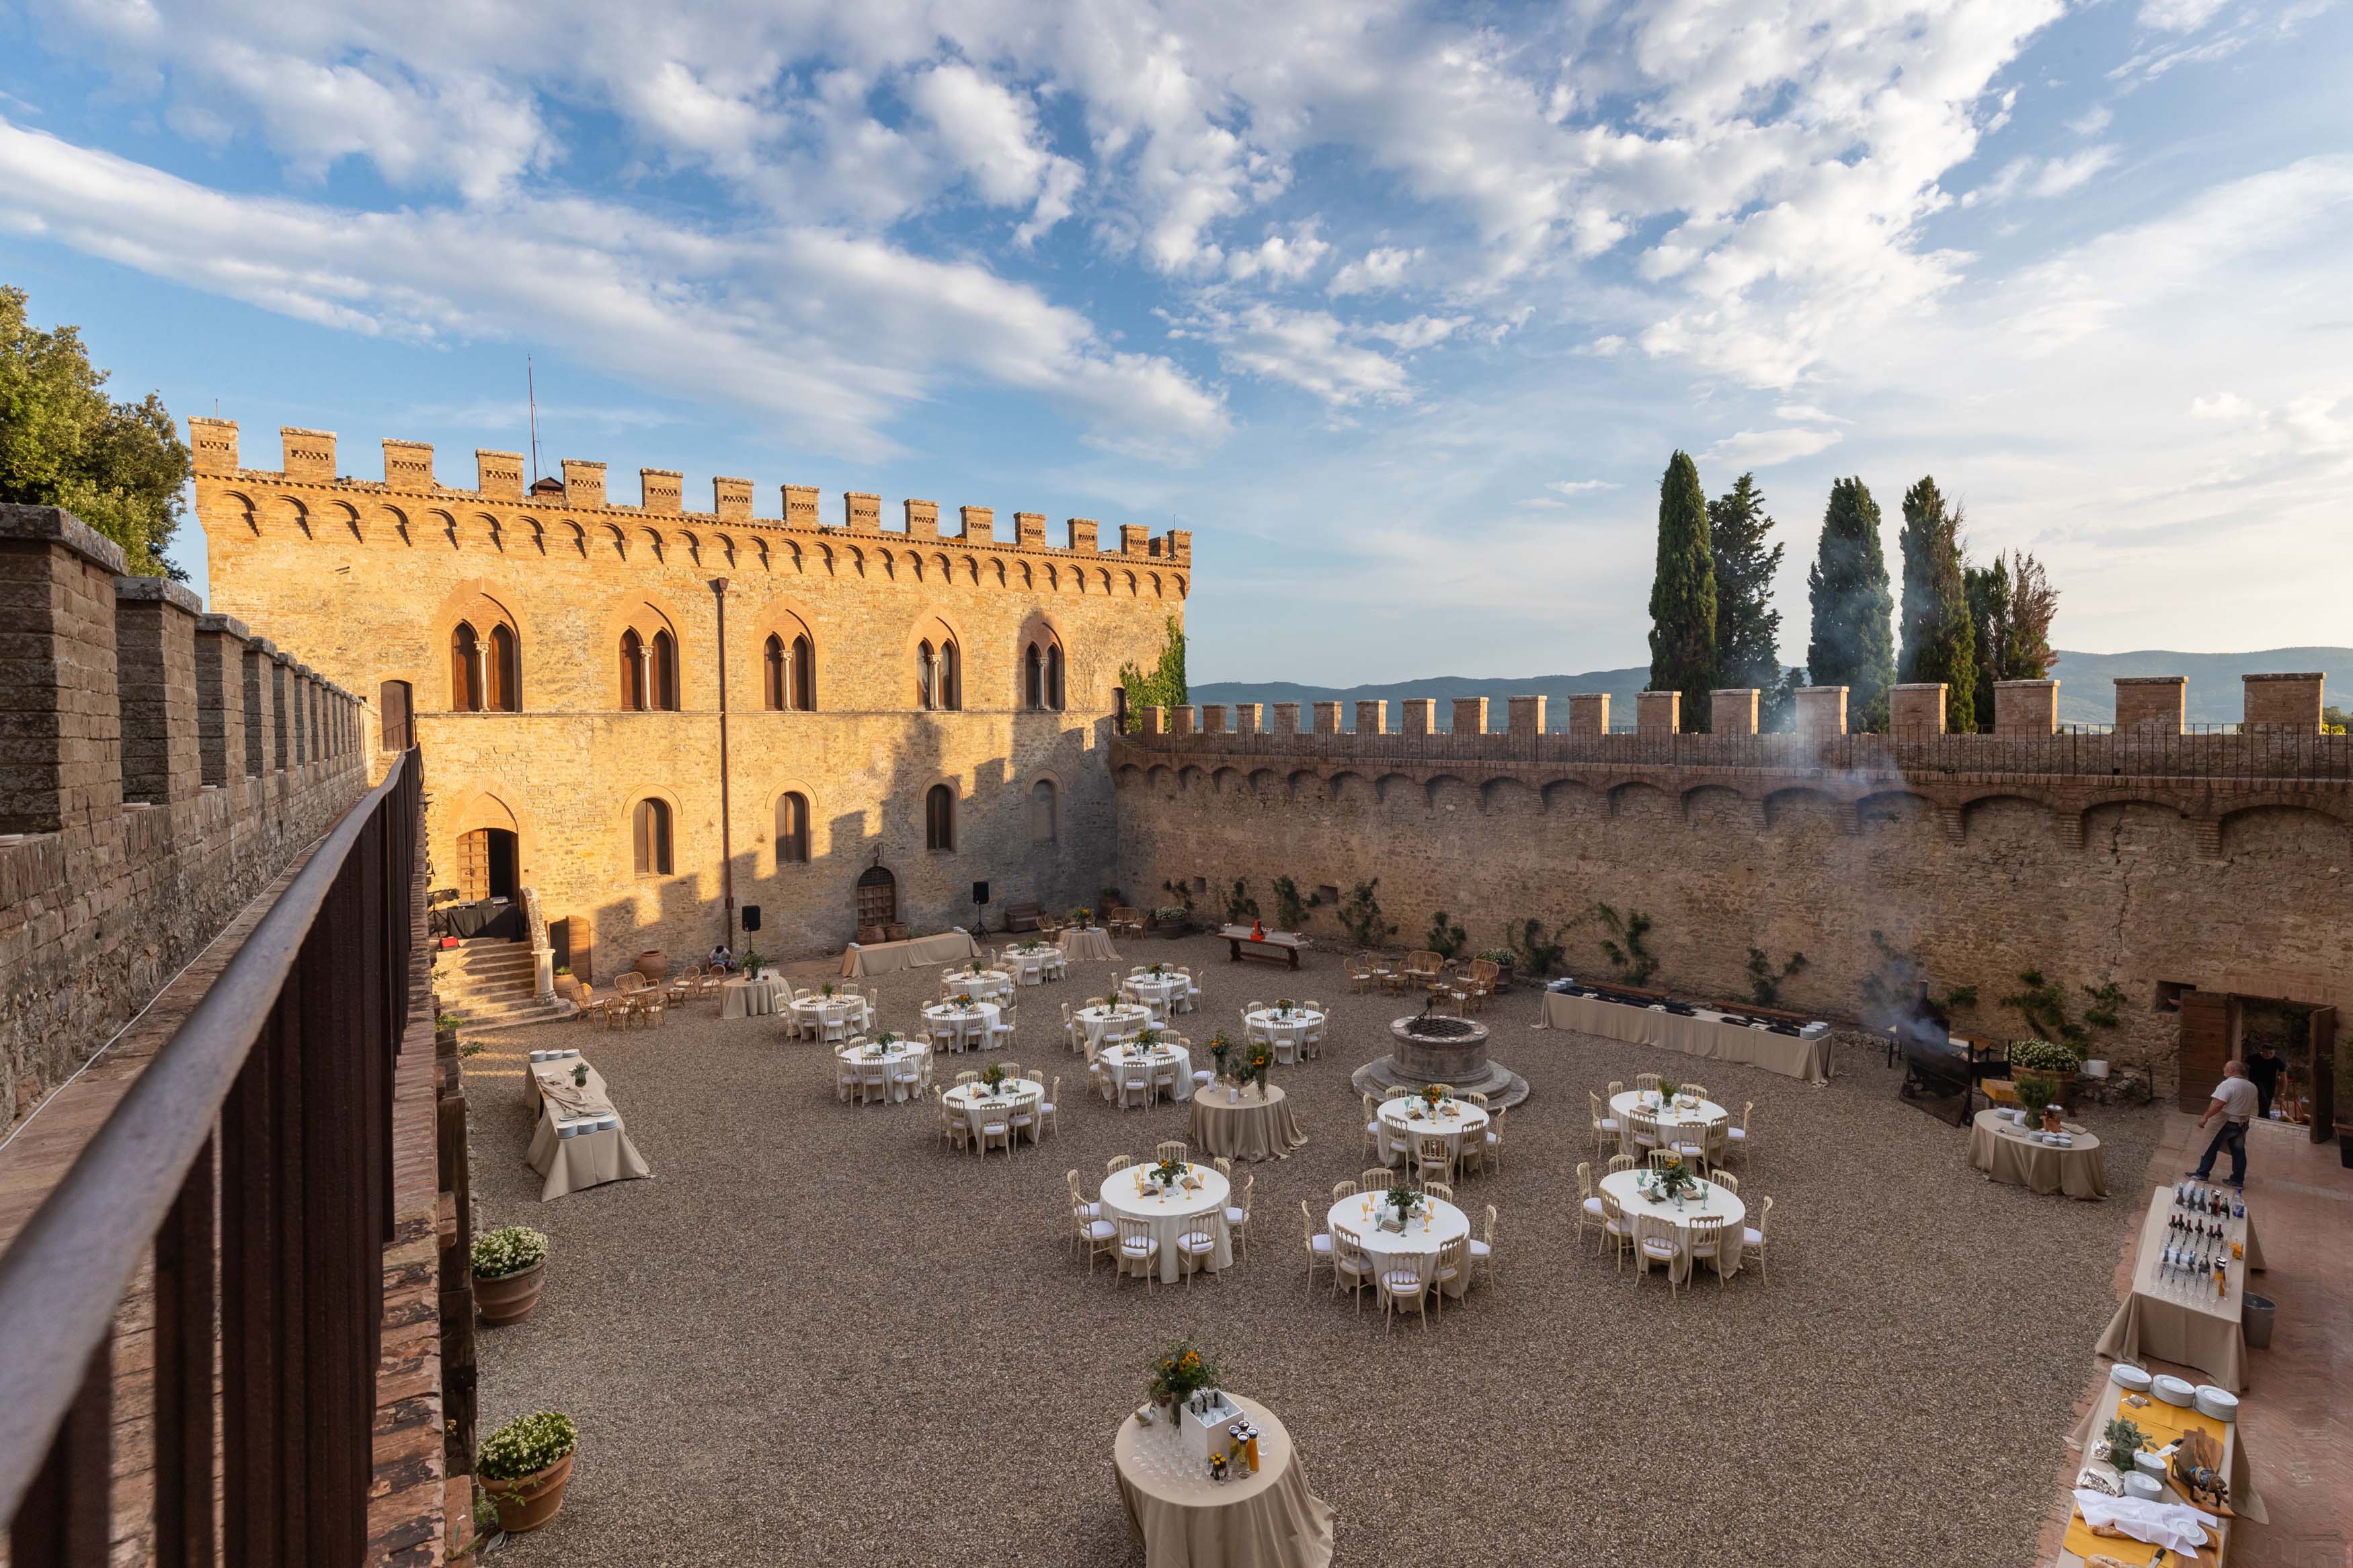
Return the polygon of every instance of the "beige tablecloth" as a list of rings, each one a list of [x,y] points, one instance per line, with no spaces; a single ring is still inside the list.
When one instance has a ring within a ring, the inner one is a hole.
[[[913,967],[956,963],[981,955],[979,946],[967,932],[958,930],[900,942],[863,945],[852,943],[845,951],[840,973],[848,979],[891,973]]]
[[[1396,1163],[1408,1158],[1417,1139],[1424,1135],[1443,1135],[1447,1140],[1451,1157],[1459,1159],[1462,1136],[1469,1132],[1483,1138],[1492,1120],[1490,1113],[1467,1101],[1451,1101],[1454,1115],[1430,1116],[1419,1098],[1407,1096],[1383,1101],[1377,1111],[1377,1147],[1383,1164]]]
[[[2072,1147],[2058,1148],[2035,1142],[1990,1108],[1975,1114],[1968,1144],[1969,1163],[1995,1181],[2025,1185],[2041,1195],[2060,1192],[2075,1198],[2103,1198],[2107,1195],[2104,1157],[2096,1136],[2077,1131]]]
[[[787,983],[780,976],[765,976],[757,981],[739,978],[724,982],[722,986],[723,1017],[729,1019],[776,1014],[784,1004],[788,991]]]
[[[531,1168],[543,1176],[543,1203],[603,1183],[649,1177],[651,1170],[629,1139],[611,1103],[602,1077],[591,1067],[586,1086],[574,1084],[572,1074],[584,1061],[577,1057],[526,1065],[526,1089],[536,1098],[542,1109],[526,1157]],[[570,1138],[562,1137],[560,1120],[613,1114],[617,1126],[604,1131],[582,1130]]]
[[[1643,1196],[1640,1185],[1644,1171],[1619,1171],[1604,1175],[1599,1186],[1620,1203],[1630,1224],[1641,1216],[1664,1222],[1675,1230],[1680,1245],[1693,1220],[1704,1217],[1721,1217],[1724,1222],[1714,1265],[1721,1277],[1727,1279],[1739,1271],[1743,1258],[1746,1208],[1742,1199],[1717,1184],[1709,1184],[1704,1205],[1698,1196],[1687,1197],[1680,1210],[1672,1200],[1654,1201]],[[1675,1267],[1687,1272],[1692,1258],[1679,1254]]]
[[[1334,1517],[1331,1509],[1310,1492],[1297,1452],[1285,1426],[1261,1403],[1228,1394],[1259,1430],[1261,1467],[1257,1474],[1221,1484],[1209,1480],[1174,1426],[1164,1420],[1145,1428],[1131,1416],[1123,1422],[1114,1441],[1115,1474],[1133,1534],[1145,1545],[1147,1568],[1325,1568],[1334,1559]]]
[[[1101,927],[1068,928],[1058,933],[1056,942],[1067,961],[1073,963],[1085,962],[1120,963],[1120,956],[1113,947],[1108,931]]]
[[[1354,1233],[1377,1272],[1387,1268],[1393,1258],[1405,1254],[1420,1254],[1434,1259],[1446,1242],[1471,1237],[1470,1216],[1457,1205],[1434,1196],[1427,1199],[1421,1210],[1398,1231],[1384,1230],[1379,1220],[1387,1210],[1377,1193],[1368,1192],[1335,1201],[1327,1211],[1326,1230],[1343,1228]],[[1461,1299],[1467,1290],[1469,1273],[1467,1268],[1443,1287],[1450,1299]]]
[[[1807,1039],[1748,1026],[1724,1024],[1714,1014],[1687,1016],[1588,997],[1546,992],[1543,998],[1541,1027],[1577,1031],[1616,1040],[1655,1046],[1699,1058],[1747,1065],[1814,1083],[1828,1082],[1829,1040],[1825,1037]]]
[[[1114,1221],[1142,1218],[1159,1245],[1158,1276],[1162,1283],[1177,1284],[1183,1267],[1177,1248],[1177,1237],[1201,1226],[1216,1236],[1215,1249],[1200,1266],[1204,1272],[1218,1272],[1232,1266],[1231,1237],[1224,1214],[1232,1195],[1228,1179],[1206,1162],[1187,1166],[1198,1185],[1191,1191],[1146,1184],[1139,1190],[1138,1178],[1143,1167],[1133,1167],[1106,1175],[1097,1195],[1105,1218]],[[1121,1272],[1141,1274],[1142,1269],[1123,1260]]]
[[[2252,1211],[2240,1231],[2246,1255],[2229,1268],[2227,1294],[2218,1296],[2158,1279],[2173,1200],[2172,1187],[2153,1192],[2143,1228],[2131,1290],[2094,1348],[2100,1356],[2137,1362],[2147,1356],[2206,1371],[2216,1384],[2236,1394],[2246,1384],[2245,1351],[2242,1330],[2242,1301],[2249,1268],[2263,1268],[2263,1257],[2255,1237]]]
[[[1308,1142],[1282,1086],[1268,1085],[1263,1100],[1254,1088],[1244,1090],[1240,1102],[1229,1100],[1228,1085],[1214,1085],[1193,1095],[1187,1137],[1194,1150],[1252,1162],[1284,1158]]]

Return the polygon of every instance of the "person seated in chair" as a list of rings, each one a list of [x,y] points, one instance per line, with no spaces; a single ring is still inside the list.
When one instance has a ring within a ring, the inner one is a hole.
[[[734,964],[732,951],[725,942],[714,946],[706,961],[706,966],[733,971]]]

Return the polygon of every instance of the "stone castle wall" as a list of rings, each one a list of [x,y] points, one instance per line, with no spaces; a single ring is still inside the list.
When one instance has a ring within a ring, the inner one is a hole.
[[[361,795],[366,782],[358,706],[350,695],[230,617],[205,614],[188,591],[158,578],[124,576],[120,548],[55,507],[0,506],[0,1129],[11,1125],[83,1063]]]
[[[1105,753],[1120,667],[1152,667],[1190,585],[1190,536],[1127,526],[1102,542],[1093,521],[1071,519],[1066,546],[1047,545],[1043,517],[1022,512],[1001,541],[990,509],[966,506],[944,531],[933,502],[906,500],[902,528],[882,529],[878,497],[846,495],[840,525],[819,526],[815,490],[784,486],[779,517],[754,518],[749,481],[718,479],[709,512],[682,511],[679,475],[645,469],[637,508],[608,502],[603,465],[566,461],[564,480],[527,493],[514,454],[479,452],[475,490],[438,484],[429,447],[386,441],[383,483],[338,478],[333,436],[285,431],[283,472],[241,468],[235,425],[195,419],[196,487],[216,605],[303,647],[321,668],[364,696],[374,725],[383,681],[409,682],[434,790],[427,826],[438,885],[451,885],[459,835],[485,826],[517,834],[521,883],[536,889],[549,921],[569,920],[575,970],[607,976],[649,946],[695,961],[727,930],[724,894],[762,910],[762,929],[736,942],[775,958],[835,952],[853,934],[854,883],[877,860],[898,879],[900,920],[920,932],[972,921],[971,884],[988,881],[994,925],[1008,901],[1090,901],[1118,854]],[[459,711],[452,694],[451,633],[458,623],[511,626],[520,646],[520,711]],[[681,650],[678,711],[624,710],[617,647],[624,628],[669,631]],[[815,710],[765,711],[763,650],[771,633],[814,643]],[[630,813],[649,795],[672,807],[673,874],[639,878],[633,868]],[[917,699],[918,645],[945,637],[962,656],[962,710],[923,711]],[[1066,664],[1062,709],[1034,711],[1023,700],[1021,651],[1059,641]],[[811,803],[808,862],[777,864],[775,805],[789,790]],[[956,848],[926,848],[925,795],[939,782],[956,791]],[[1041,779],[1056,787],[1054,839],[1037,842],[1031,795]],[[722,805],[722,667],[728,804]]]
[[[2306,676],[2294,702],[2286,680],[2250,681],[2250,733],[2206,736],[2137,731],[2088,738],[2032,731],[1904,742],[1845,733],[1831,716],[1813,735],[1678,734],[1665,720],[1653,734],[1546,735],[1535,699],[1514,700],[1512,733],[1483,734],[1483,713],[1456,715],[1461,734],[1434,734],[1419,704],[1397,735],[1377,710],[1354,733],[1337,733],[1336,709],[1307,734],[1287,711],[1270,732],[1258,710],[1148,710],[1113,754],[1126,887],[1148,896],[1170,879],[1199,879],[1209,910],[1240,877],[1271,920],[1271,879],[1343,890],[1373,877],[1397,945],[1420,945],[1435,910],[1447,910],[1477,948],[1504,945],[1504,923],[1533,917],[1564,931],[1567,972],[1609,979],[1596,903],[1651,916],[1657,986],[1694,996],[1747,997],[1750,948],[1779,965],[1799,952],[1809,965],[1784,985],[1783,1005],[1838,1018],[1861,1017],[1864,983],[1887,965],[1874,931],[1939,988],[1976,985],[1979,1002],[1955,1016],[1956,1032],[2002,1040],[2025,1032],[2001,1001],[2029,967],[2065,984],[2075,1016],[2088,1003],[2079,987],[2115,982],[2126,994],[2118,1029],[2094,1033],[2102,1055],[2151,1067],[2161,1090],[2173,1088],[2179,1031],[2173,986],[2348,1005],[2353,996],[2353,741],[2317,734],[2319,683]],[[1308,924],[1327,948],[1348,947],[1328,904]]]

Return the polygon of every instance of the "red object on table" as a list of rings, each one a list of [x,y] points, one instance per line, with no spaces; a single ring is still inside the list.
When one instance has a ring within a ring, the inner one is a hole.
[[[1264,930],[1261,921],[1254,918],[1251,941],[1264,941]]]

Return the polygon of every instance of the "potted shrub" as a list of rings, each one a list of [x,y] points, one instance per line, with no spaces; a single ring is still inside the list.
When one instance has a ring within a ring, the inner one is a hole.
[[[2011,1041],[2008,1055],[2014,1082],[2022,1073],[2042,1074],[2053,1082],[2050,1100],[2063,1105],[2071,1104],[2074,1099],[2078,1073],[2084,1059],[2083,1048],[2074,1045],[2038,1038]]]
[[[2013,1079],[2013,1085],[2021,1105],[2027,1112],[2027,1126],[2039,1127],[2042,1125],[2046,1110],[2055,1100],[2056,1082],[2051,1076],[2037,1072],[2018,1072]]]
[[[576,1003],[580,998],[580,983],[574,977],[568,965],[558,965],[554,971],[554,987],[558,996],[566,1001]]]
[[[1514,971],[1514,956],[1509,949],[1491,948],[1475,953],[1477,958],[1497,963],[1498,973],[1494,990],[1499,994],[1510,991]]]
[[[1190,911],[1183,905],[1166,905],[1155,908],[1153,913],[1155,931],[1164,937],[1176,938],[1188,934],[1190,926]]]
[[[482,1444],[475,1470],[497,1511],[500,1527],[510,1532],[528,1531],[543,1526],[559,1513],[579,1438],[574,1420],[560,1412],[543,1411],[517,1417],[498,1427]]]
[[[549,1247],[545,1235],[525,1226],[508,1226],[488,1231],[474,1238],[471,1254],[474,1293],[479,1311],[485,1323],[501,1324],[520,1321],[533,1310],[543,1282],[543,1267]]]

